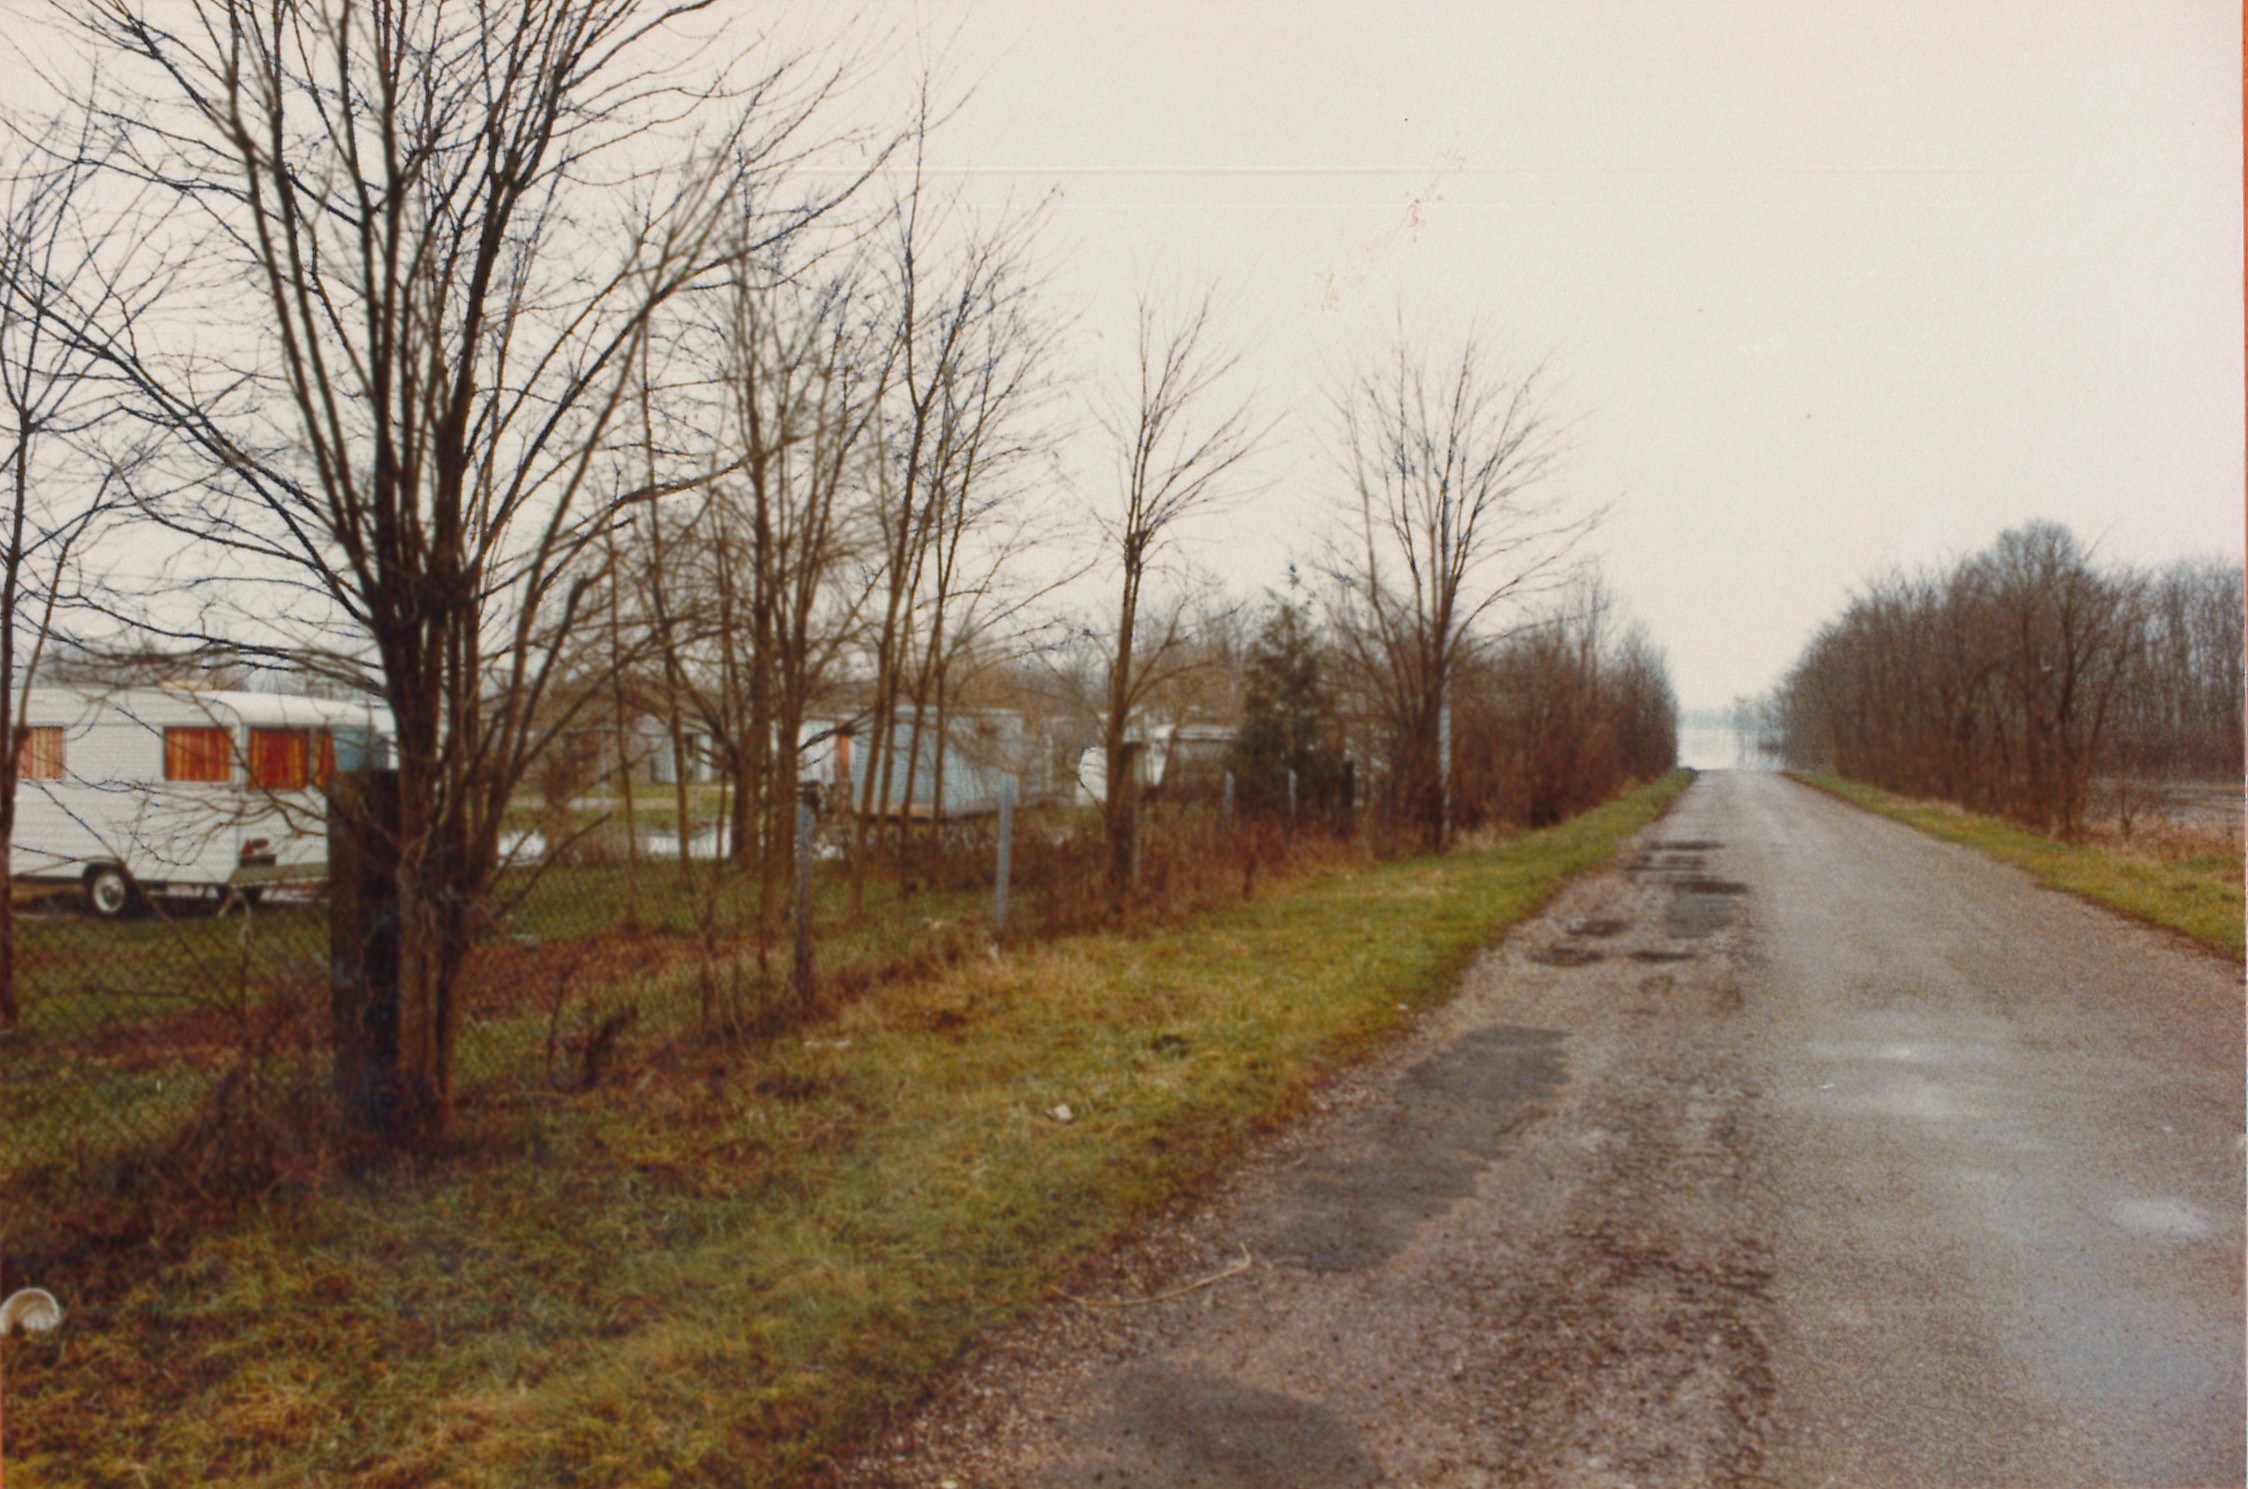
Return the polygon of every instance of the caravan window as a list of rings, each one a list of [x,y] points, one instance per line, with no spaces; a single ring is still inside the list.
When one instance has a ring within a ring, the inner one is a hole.
[[[231,740],[227,729],[212,727],[171,727],[164,730],[164,777],[169,782],[227,782],[231,774]]]
[[[335,736],[327,730],[252,729],[249,734],[250,785],[255,789],[290,791],[325,785],[336,769]]]
[[[308,733],[301,730],[252,728],[248,737],[249,778],[252,789],[290,791],[303,789],[310,779],[311,765]]]
[[[59,780],[65,774],[64,733],[62,727],[36,726],[22,729],[17,762],[19,780]]]

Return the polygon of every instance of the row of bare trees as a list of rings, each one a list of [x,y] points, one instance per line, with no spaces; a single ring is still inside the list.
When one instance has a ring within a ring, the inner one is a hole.
[[[1886,578],[1869,586],[1813,640],[1780,689],[1773,708],[1782,751],[1792,764],[1825,768],[1896,791],[2008,815],[2042,831],[2074,836],[2087,824],[2095,780],[2114,773],[2236,778],[2242,757],[2242,576],[2239,568],[2190,562],[2150,575],[2099,563],[2065,527],[2040,521],[2005,533],[1988,549],[1944,570]]]
[[[1649,779],[1671,768],[1677,757],[1678,709],[1664,659],[1642,627],[1615,625],[1612,603],[1596,579],[1579,585],[1543,618],[1473,651],[1455,692],[1455,815],[1464,827],[1490,821],[1546,826],[1608,798],[1628,781]]]
[[[1036,669],[1074,679],[1093,741],[1106,745],[1109,893],[1129,892],[1129,740],[1240,646],[1185,544],[1255,493],[1258,454],[1274,427],[1243,388],[1211,295],[1143,298],[1129,360],[1098,407],[1115,489],[1077,492],[1056,473],[1069,434],[1058,321],[1040,291],[1038,209],[990,211],[928,186],[921,156],[938,109],[926,87],[870,125],[868,49],[736,40],[732,16],[702,0],[57,0],[55,109],[9,133],[0,271],[0,379],[13,518],[0,559],[0,690],[12,728],[50,632],[229,657],[379,700],[395,726],[401,982],[386,1121],[402,1142],[432,1143],[448,1129],[467,960],[521,792],[572,741],[603,731],[628,818],[643,720],[666,736],[683,860],[695,818],[684,767],[694,739],[717,761],[732,872],[753,874],[762,948],[795,872],[790,831],[815,719],[849,730],[855,746],[843,801],[856,875],[897,847],[927,776],[945,772],[952,710]],[[1597,617],[1522,627],[1595,520],[1554,480],[1566,440],[1539,373],[1509,373],[1472,336],[1445,350],[1400,333],[1336,391],[1342,504],[1324,560],[1337,679],[1378,739],[1364,753],[1373,785],[1421,843],[1439,845],[1455,815],[1447,729],[1474,760],[1484,731],[1546,730],[1583,712],[1570,779],[1457,808],[1534,818],[1579,804],[1618,774],[1657,769],[1667,688],[1650,650],[1607,645]],[[1078,580],[1098,587],[1092,616],[1039,603]],[[8,918],[0,908],[0,1021],[12,1021]],[[1524,679],[1552,674],[1578,691],[1532,707]],[[0,752],[0,849],[9,826],[15,750]],[[89,550],[109,566],[104,585],[78,579]]]
[[[1391,841],[1426,846],[1432,804],[1440,831],[1497,825],[1543,827],[1603,801],[1631,782],[1651,780],[1676,764],[1678,711],[1665,660],[1641,626],[1616,624],[1615,607],[1597,577],[1581,572],[1578,580],[1506,629],[1474,629],[1462,639],[1437,708],[1435,750],[1399,724],[1395,681],[1379,661],[1369,667],[1368,637],[1349,630],[1361,615],[1345,588],[1319,617],[1299,595],[1277,600],[1244,660],[1244,706],[1228,764],[1240,780],[1244,806],[1273,813],[1289,802],[1287,778],[1291,772],[1302,804],[1334,819],[1336,803],[1369,788],[1364,802]],[[1432,783],[1418,774],[1426,761],[1440,773]]]

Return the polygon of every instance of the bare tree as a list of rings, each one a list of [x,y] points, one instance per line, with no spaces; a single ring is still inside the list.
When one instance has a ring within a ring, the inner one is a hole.
[[[1454,814],[1462,825],[1493,819],[1533,827],[1555,822],[1606,799],[1628,781],[1649,779],[1672,767],[1676,757],[1677,706],[1661,653],[1635,624],[1613,635],[1612,604],[1596,576],[1578,584],[1537,619],[1472,646],[1451,683],[1460,724]]]
[[[393,717],[398,742],[400,955],[397,1057],[365,1114],[410,1143],[439,1140],[450,1121],[461,968],[496,861],[500,823],[527,764],[567,716],[541,707],[556,662],[589,603],[590,559],[618,510],[661,492],[604,493],[596,471],[641,349],[662,310],[749,249],[784,240],[856,184],[791,195],[836,73],[792,59],[716,72],[689,24],[708,0],[181,0],[72,0],[66,9],[103,72],[95,103],[114,140],[114,171],[172,195],[177,211],[150,246],[184,267],[162,338],[95,329],[85,340],[132,384],[143,418],[206,463],[192,501],[149,501],[145,514],[227,560],[236,577],[281,585],[328,630],[293,644],[380,693]],[[769,203],[744,245],[742,201]]]
[[[63,769],[59,740],[41,749],[24,728],[29,689],[71,582],[73,559],[107,501],[121,467],[89,442],[114,404],[99,367],[70,333],[80,307],[90,300],[128,324],[145,302],[145,286],[135,292],[113,276],[113,228],[127,217],[111,214],[108,227],[89,220],[80,201],[93,175],[81,131],[56,130],[0,164],[0,414],[5,420],[0,459],[6,490],[0,546],[0,814],[0,864],[12,857],[19,784],[28,754],[40,775]],[[13,903],[0,895],[0,1031],[15,1028],[19,1019]]]
[[[1345,531],[1330,567],[1338,585],[1337,628],[1386,733],[1393,809],[1433,847],[1442,846],[1446,795],[1439,741],[1452,675],[1479,628],[1503,606],[1531,595],[1561,574],[1563,562],[1600,514],[1578,512],[1552,483],[1563,433],[1548,407],[1542,370],[1515,377],[1500,370],[1472,332],[1441,362],[1399,333],[1385,353],[1353,375],[1336,397],[1346,498]]]
[[[736,853],[758,865],[760,952],[772,941],[775,892],[793,883],[792,828],[806,720],[846,643],[866,590],[849,570],[869,455],[869,432],[890,376],[895,340],[867,300],[867,282],[848,264],[809,284],[785,277],[765,282],[745,263],[728,289],[722,382],[728,400],[719,460],[736,472],[715,485],[711,558],[720,619],[722,740],[734,767]]]
[[[1036,209],[972,221],[955,200],[926,186],[917,159],[909,188],[889,215],[887,241],[897,334],[896,372],[884,421],[872,503],[878,582],[868,641],[873,674],[857,803],[861,840],[870,821],[897,832],[921,774],[933,732],[936,757],[944,753],[943,713],[955,660],[992,619],[1002,576],[1029,529],[1017,517],[1016,469],[1043,444],[1035,419],[1047,387],[1044,369],[1052,331],[1039,310],[1030,254],[1043,217]]]
[[[1171,672],[1185,637],[1183,599],[1150,625],[1151,581],[1186,521],[1219,509],[1236,496],[1243,466],[1268,432],[1249,401],[1218,402],[1239,358],[1215,346],[1214,291],[1209,291],[1175,314],[1144,293],[1138,304],[1135,379],[1104,420],[1120,457],[1121,501],[1102,521],[1107,560],[1115,565],[1117,607],[1106,678],[1103,742],[1107,765],[1103,812],[1109,854],[1108,875],[1111,903],[1120,907],[1129,890],[1132,871],[1132,807],[1137,785],[1126,748],[1132,718],[1150,691]]]

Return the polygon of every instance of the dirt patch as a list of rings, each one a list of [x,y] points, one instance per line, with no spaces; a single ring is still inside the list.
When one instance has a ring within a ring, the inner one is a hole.
[[[779,1071],[760,1078],[753,1084],[758,1092],[784,1102],[794,1103],[826,1098],[841,1091],[847,1083],[836,1077]]]
[[[121,1072],[136,1073],[184,1067],[209,1071],[251,1049],[275,1053],[311,1048],[325,1038],[324,984],[294,982],[266,990],[263,1001],[244,1006],[214,1001],[192,1005],[174,1013],[135,1019],[112,1019],[66,1037],[43,1036],[39,1042],[42,1052],[104,1062]]]
[[[555,999],[644,980],[658,975],[693,950],[693,943],[681,937],[612,935],[572,942],[532,945],[496,942],[475,948],[463,973],[473,1018],[551,1007]]]

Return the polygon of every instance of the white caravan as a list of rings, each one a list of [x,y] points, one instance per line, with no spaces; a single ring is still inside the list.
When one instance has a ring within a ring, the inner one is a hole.
[[[369,704],[173,687],[86,689],[57,687],[32,689],[25,712],[11,873],[19,881],[80,884],[94,913],[109,918],[127,913],[142,894],[231,892],[252,900],[270,885],[324,881],[327,868],[324,783],[333,770],[387,766],[391,728],[387,711]]]

